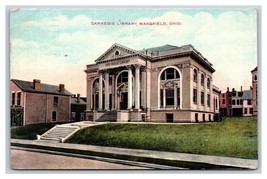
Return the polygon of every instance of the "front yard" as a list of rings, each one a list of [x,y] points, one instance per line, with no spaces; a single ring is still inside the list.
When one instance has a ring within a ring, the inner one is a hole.
[[[85,128],[79,131],[66,141],[69,143],[88,144],[92,145],[109,146],[129,148],[153,150],[177,152],[198,154],[202,154],[222,156],[236,157],[253,159],[257,159],[258,155],[257,120],[256,118],[227,118],[222,122],[180,125],[174,124],[149,124],[144,123],[140,124],[127,123],[123,124],[119,123],[115,123]]]

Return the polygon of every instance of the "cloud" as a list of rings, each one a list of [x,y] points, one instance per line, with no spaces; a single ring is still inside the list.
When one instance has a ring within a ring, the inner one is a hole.
[[[110,47],[113,43],[119,43],[133,49],[139,50],[146,48],[168,44],[180,46],[182,45],[191,44],[209,60],[213,64],[216,71],[213,77],[214,83],[224,91],[228,86],[231,88],[238,88],[242,85],[244,90],[250,86],[250,72],[257,64],[257,16],[256,12],[252,10],[245,13],[238,11],[226,11],[216,16],[206,11],[201,12],[190,15],[173,10],[153,18],[146,17],[132,20],[139,22],[181,22],[182,25],[174,26],[90,26],[91,17],[84,15],[78,15],[72,18],[62,15],[44,18],[40,20],[31,20],[27,22],[22,22],[23,26],[27,25],[27,29],[33,28],[39,28],[35,36],[36,40],[27,40],[22,38],[12,38],[12,47],[20,49],[20,53],[14,54],[12,60],[16,59],[20,59],[19,63],[15,64],[11,62],[14,74],[13,76],[32,78],[36,75],[50,80],[57,76],[61,76],[57,80],[65,81],[71,88],[74,93],[78,92],[85,95],[85,73],[83,72],[85,65],[91,63]],[[77,80],[80,84],[73,84],[69,80],[73,81]],[[102,19],[92,19],[95,21],[102,21]],[[32,74],[23,73],[29,70]],[[39,66],[35,69],[33,65]]]

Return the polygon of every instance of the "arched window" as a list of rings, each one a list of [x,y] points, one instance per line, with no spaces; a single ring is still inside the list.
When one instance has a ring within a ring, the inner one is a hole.
[[[198,70],[194,69],[193,81],[196,82],[197,82],[197,71]]]
[[[97,110],[95,109],[99,109],[99,78],[98,78],[94,80],[92,88],[92,109]],[[102,81],[102,95],[103,95],[102,99],[104,102],[104,97],[105,85],[104,81]],[[102,107],[103,109],[104,105],[104,103]]]
[[[167,68],[163,71],[162,72],[159,78],[160,78],[160,107],[165,108],[171,107],[172,108],[179,108],[180,106],[180,75],[177,69],[173,67],[168,67],[170,68]]]
[[[205,75],[201,74],[201,85],[204,86],[204,76]]]
[[[127,83],[128,81],[128,72],[122,72],[118,77],[118,82],[117,80],[118,84],[121,83]]]
[[[257,81],[257,75],[255,75],[254,78],[255,81]]]
[[[207,88],[210,88],[210,78],[208,78],[207,81]]]

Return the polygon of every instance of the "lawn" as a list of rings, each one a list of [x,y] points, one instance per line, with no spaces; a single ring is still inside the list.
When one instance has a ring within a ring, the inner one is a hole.
[[[66,141],[69,143],[74,143],[117,147],[141,149],[165,151],[199,154],[235,157],[254,159],[257,159],[258,153],[257,122],[256,118],[250,117],[252,118],[226,118],[223,122],[219,122],[195,124],[182,125],[158,124],[145,124],[147,123],[139,124],[127,123],[123,124],[119,123],[113,123],[97,126],[85,128],[79,131]]]
[[[44,133],[56,125],[56,123],[45,123],[41,124],[32,124],[24,126],[19,127],[15,127],[11,128],[11,138],[18,139],[27,139],[32,140],[37,139],[37,134],[40,135]]]

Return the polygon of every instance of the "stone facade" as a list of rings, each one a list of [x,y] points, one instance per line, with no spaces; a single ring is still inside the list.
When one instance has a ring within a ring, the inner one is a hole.
[[[211,63],[205,58],[191,45],[187,45],[180,47],[169,45],[145,49],[140,51],[133,50],[118,44],[114,44],[95,61],[95,64],[88,65],[85,71],[87,76],[87,120],[98,120],[100,114],[104,115],[105,111],[117,111],[118,120],[123,121],[142,121],[165,122],[198,122],[213,121],[215,112],[214,109],[214,93],[212,88],[213,74],[214,70]]]
[[[258,115],[258,72],[257,67],[251,71],[252,77],[252,99],[253,111],[253,115],[256,116]]]
[[[19,118],[14,116],[12,118],[12,111],[11,114],[11,126],[23,125],[40,123],[61,122],[66,122],[70,120],[70,93],[64,89],[64,85],[57,86],[41,84],[40,80],[35,81],[33,82],[29,82],[20,80],[16,80],[12,79],[10,83],[10,102],[11,110],[15,111],[21,108],[21,113]]]

